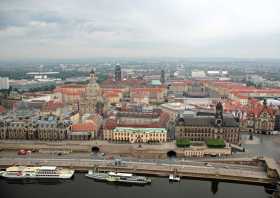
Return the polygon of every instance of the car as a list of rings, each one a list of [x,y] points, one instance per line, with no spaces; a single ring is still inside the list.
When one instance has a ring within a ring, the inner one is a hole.
[[[205,163],[205,166],[209,167],[213,167],[211,164],[207,163]]]
[[[26,155],[27,153],[28,152],[24,149],[20,149],[17,153],[19,155]]]
[[[108,160],[111,160],[115,158],[112,156],[107,157]]]

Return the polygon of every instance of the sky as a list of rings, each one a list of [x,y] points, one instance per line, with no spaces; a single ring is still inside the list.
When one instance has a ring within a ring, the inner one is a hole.
[[[34,59],[38,58],[53,59],[108,57],[212,57],[252,58],[280,58],[280,0],[274,0],[46,0],[0,0],[0,60],[21,59]]]

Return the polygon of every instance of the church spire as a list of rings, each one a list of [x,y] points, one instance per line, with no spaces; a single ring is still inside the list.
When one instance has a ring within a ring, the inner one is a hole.
[[[90,83],[95,83],[96,81],[96,75],[94,70],[93,68],[90,72]]]
[[[219,101],[216,106],[216,118],[223,118],[223,106],[221,102]]]

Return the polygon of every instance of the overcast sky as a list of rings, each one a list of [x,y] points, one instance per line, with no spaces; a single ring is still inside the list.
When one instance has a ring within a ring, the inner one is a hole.
[[[248,58],[280,58],[280,0],[74,0],[0,0],[0,59],[49,58],[82,58],[105,57],[225,57]]]

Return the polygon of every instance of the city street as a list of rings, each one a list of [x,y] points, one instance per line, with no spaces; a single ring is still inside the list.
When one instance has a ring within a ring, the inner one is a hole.
[[[219,161],[218,159],[222,160],[229,159],[231,158],[220,158],[216,159],[210,158],[196,158],[196,160],[188,159],[178,159],[174,158],[160,159],[141,159],[129,157],[109,156],[107,156],[102,153],[72,153],[59,155],[57,154],[40,153],[36,152],[28,155],[18,155],[16,151],[4,151],[0,152],[0,159],[2,158],[6,158],[29,159],[33,159],[44,158],[53,160],[60,159],[65,159],[69,160],[73,159],[82,160],[99,160],[118,159],[122,159],[123,161],[132,162],[142,162],[155,163],[174,164],[185,165],[200,166],[204,167],[206,163],[202,160],[209,161],[209,165],[210,165],[216,168],[235,169],[241,169],[259,171],[263,171],[263,167],[249,166],[240,165],[236,164],[227,164],[211,162],[212,160]],[[249,155],[247,159],[250,159]],[[240,157],[242,156],[237,156]]]

